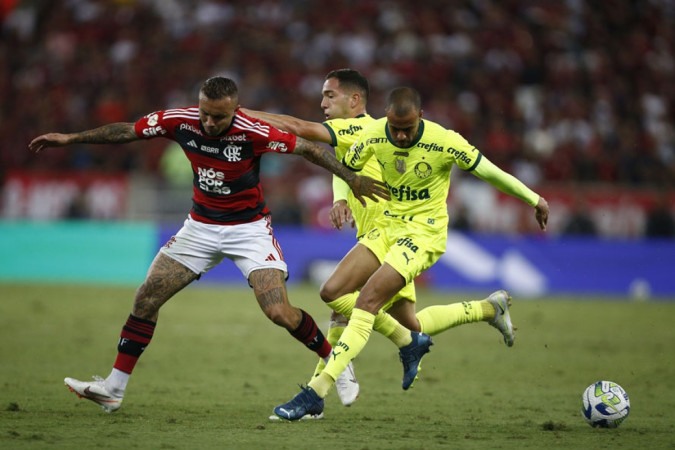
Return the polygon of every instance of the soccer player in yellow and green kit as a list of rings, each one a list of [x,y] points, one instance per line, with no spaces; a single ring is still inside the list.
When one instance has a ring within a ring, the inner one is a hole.
[[[348,325],[333,350],[332,357],[321,373],[315,377],[290,401],[276,407],[273,412],[283,419],[298,420],[308,414],[323,413],[324,398],[337,377],[365,346],[374,327],[387,336],[399,346],[404,369],[403,388],[408,389],[416,377],[422,356],[429,351],[431,340],[427,334],[408,330],[385,312],[383,308],[397,292],[434,264],[446,250],[448,217],[446,201],[449,190],[451,167],[455,165],[532,206],[541,229],[546,230],[549,211],[547,202],[517,179],[494,165],[459,134],[423,119],[419,93],[413,89],[404,87],[392,90],[388,98],[385,118],[377,120],[364,130],[342,160],[352,170],[362,170],[368,160],[375,159],[381,168],[383,179],[392,195],[384,213],[339,264],[331,278],[349,281],[344,287],[322,297],[332,309],[350,318]],[[501,329],[508,318],[508,294],[498,290],[492,302],[467,304],[465,313],[475,321],[491,316],[494,325]],[[508,346],[513,343],[513,329],[503,335]],[[361,287],[359,291],[349,289],[354,286]]]
[[[342,160],[351,146],[356,142],[362,130],[376,120],[367,113],[367,102],[369,94],[368,79],[356,70],[345,68],[331,71],[326,75],[322,90],[321,104],[326,120],[322,123],[306,121],[294,117],[244,109],[245,113],[268,122],[276,127],[310,140],[330,144],[335,150],[336,158]],[[475,317],[466,313],[466,309],[473,306],[473,302],[426,308],[416,315],[415,309],[416,295],[414,282],[410,281],[384,307],[396,320],[409,329],[416,331],[423,331],[433,335],[457,325],[474,321]],[[354,196],[348,185],[338,177],[333,177],[333,189],[334,203],[330,215],[333,225],[339,229],[346,223],[351,223],[359,240],[373,227],[374,221],[384,213],[385,202],[367,201],[365,208]],[[339,398],[345,406],[349,406],[357,399],[360,388],[354,373],[353,363],[351,361],[346,368],[337,378],[335,382]],[[327,339],[332,346],[336,345],[347,323],[347,318],[333,310]],[[321,298],[332,298],[336,289],[341,289],[351,280],[335,278],[338,271],[321,288]],[[382,179],[380,167],[375,158],[365,162],[361,172],[375,179]],[[325,361],[320,358],[314,373],[318,375],[325,366]],[[355,284],[349,292],[361,288]],[[319,418],[311,415],[305,419]]]
[[[370,89],[367,78],[358,71],[344,68],[331,71],[326,75],[322,90],[321,107],[327,120],[322,123],[307,121],[290,116],[245,109],[245,113],[268,122],[276,127],[309,140],[326,143],[334,148],[337,160],[341,160],[360,135],[361,131],[375,120],[367,112],[367,103]],[[330,213],[331,222],[339,230],[346,222],[356,228],[357,238],[370,229],[375,218],[383,213],[383,202],[367,201],[366,208],[355,198],[347,184],[337,177],[333,177],[333,206]],[[358,397],[360,388],[351,361],[344,371],[338,377],[335,383],[340,400],[346,406],[350,406]],[[347,324],[348,319],[333,310],[329,329],[326,338],[331,345],[335,345]],[[377,161],[373,160],[365,164],[362,173],[371,174],[372,178],[381,180],[381,173]],[[415,284],[411,283],[397,295],[397,299],[404,299],[415,302]],[[325,361],[320,358],[314,373],[319,374],[325,366]]]

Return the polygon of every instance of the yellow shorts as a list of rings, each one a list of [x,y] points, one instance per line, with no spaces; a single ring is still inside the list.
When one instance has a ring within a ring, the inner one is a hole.
[[[359,241],[372,251],[381,262],[391,265],[406,280],[407,286],[418,276],[433,265],[446,250],[447,232],[441,233],[438,227],[431,227],[417,223],[384,217],[376,221],[375,226]]]
[[[372,229],[377,221],[382,220],[386,203],[382,201],[378,202],[368,201],[366,209],[361,204],[354,196],[349,194],[347,201],[355,220],[355,225],[357,232],[357,238],[361,243],[366,233]],[[416,293],[414,281],[410,281],[382,308],[386,310],[395,302],[401,300],[407,300],[412,302],[416,302]]]
[[[367,199],[367,207],[364,208],[358,200],[350,193],[347,199],[348,205],[352,212],[355,221],[356,237],[359,240],[370,230],[374,227],[375,222],[383,216],[385,202],[383,201],[377,202]]]

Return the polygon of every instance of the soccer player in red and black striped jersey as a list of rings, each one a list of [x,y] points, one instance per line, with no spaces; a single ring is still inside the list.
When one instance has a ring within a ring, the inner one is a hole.
[[[287,267],[279,244],[275,239],[271,225],[271,214],[263,198],[259,175],[261,155],[269,152],[299,155],[344,179],[364,205],[366,199],[389,198],[388,191],[382,182],[355,174],[337,161],[333,155],[317,145],[244,114],[239,109],[238,88],[232,80],[222,77],[214,77],[206,80],[200,89],[198,106],[165,110],[151,113],[134,123],[113,123],[91,130],[68,134],[50,133],[35,138],[28,147],[37,153],[45,148],[77,144],[110,144],[162,137],[176,141],[181,146],[189,160],[193,171],[193,206],[182,228],[160,250],[152,263],[145,280],[136,293],[131,313],[122,329],[117,349],[118,353],[111,372],[107,378],[94,377],[94,381],[81,381],[71,378],[63,380],[71,391],[98,404],[108,413],[120,408],[129,377],[141,355],[152,339],[161,306],[175,294],[226,258],[234,262],[248,281],[262,310],[272,322],[287,329],[291,335],[323,358],[329,358],[331,347],[312,317],[289,302],[286,289]]]

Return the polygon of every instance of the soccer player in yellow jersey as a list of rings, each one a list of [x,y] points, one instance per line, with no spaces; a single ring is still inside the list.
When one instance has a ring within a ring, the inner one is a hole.
[[[383,308],[397,292],[434,264],[445,251],[448,220],[446,201],[450,185],[451,168],[455,165],[532,206],[540,228],[545,231],[550,209],[545,199],[531,190],[517,179],[494,165],[459,134],[423,119],[419,93],[413,89],[404,87],[392,90],[388,98],[385,118],[377,120],[364,130],[342,160],[352,170],[362,170],[368,160],[375,159],[381,167],[383,179],[389,189],[391,197],[382,216],[366,234],[342,260],[331,278],[348,281],[344,287],[333,292],[332,297],[321,295],[331,308],[351,319],[333,350],[332,357],[321,373],[315,377],[290,401],[275,408],[273,413],[284,419],[297,420],[308,414],[323,413],[324,398],[337,377],[365,346],[374,327],[399,346],[404,369],[403,388],[408,389],[416,378],[421,359],[432,344],[429,335],[408,330],[386,313]],[[503,332],[506,345],[513,345],[514,334],[508,313],[508,294],[499,290],[483,302],[466,302],[462,304],[469,321],[487,320]],[[444,329],[443,318],[435,314],[431,321],[431,327]],[[438,308],[449,308],[455,305],[445,305]],[[354,286],[361,291],[349,290]]]
[[[361,131],[375,120],[367,112],[367,102],[369,94],[369,84],[367,78],[357,71],[350,69],[338,69],[327,73],[322,89],[321,107],[327,120],[322,123],[307,121],[290,116],[245,109],[245,113],[268,122],[273,126],[313,141],[326,143],[334,148],[337,160],[341,160],[358,137]],[[350,187],[338,177],[333,177],[333,192],[334,202],[330,214],[332,224],[339,230],[346,222],[356,228],[357,238],[370,229],[375,217],[379,217],[383,211],[382,202],[367,201],[367,207],[363,207],[351,192]],[[350,406],[359,396],[359,387],[351,361],[343,373],[336,379],[336,386],[339,398],[345,406]],[[348,321],[343,315],[333,311],[328,332],[326,337],[329,343],[336,344]],[[378,163],[374,160],[364,165],[363,173],[371,174],[372,178],[381,180],[381,174]],[[414,301],[415,292],[413,282],[398,297]],[[325,361],[320,358],[314,373],[319,374],[325,366]]]

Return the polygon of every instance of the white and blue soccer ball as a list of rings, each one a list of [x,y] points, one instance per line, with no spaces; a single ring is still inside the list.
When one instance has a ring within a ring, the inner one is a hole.
[[[607,428],[616,428],[626,419],[630,411],[630,404],[629,397],[625,390],[615,382],[609,381],[597,381],[586,388],[582,396],[582,414],[584,418],[592,427]]]

